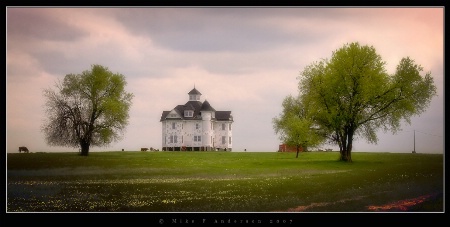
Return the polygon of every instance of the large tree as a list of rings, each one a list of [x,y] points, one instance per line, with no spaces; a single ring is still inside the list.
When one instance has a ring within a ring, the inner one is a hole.
[[[61,146],[72,147],[81,149],[80,155],[88,156],[90,146],[105,146],[114,141],[120,140],[128,123],[128,113],[132,102],[133,94],[125,92],[126,81],[124,75],[117,73],[113,73],[106,67],[99,65],[92,65],[91,70],[84,71],[80,74],[67,74],[62,82],[56,84],[57,91],[49,89],[44,89],[44,96],[47,98],[46,105],[47,118],[42,127],[47,143],[52,146]]]
[[[284,99],[282,104],[283,110],[279,116],[272,119],[274,129],[283,143],[287,144],[287,145],[296,147],[296,157],[297,159],[301,147],[304,151],[308,151],[309,148],[314,147],[322,143],[325,139],[324,133],[319,128],[315,126],[314,122],[310,119],[307,113],[308,110],[303,106],[298,97],[294,97],[289,95]]]
[[[308,65],[299,75],[299,94],[302,105],[308,107],[308,116],[325,131],[329,132],[333,142],[339,145],[340,151],[340,159],[343,161],[352,162],[351,155],[353,141],[356,136],[364,138],[371,143],[377,143],[378,139],[376,133],[380,129],[396,133],[400,128],[402,119],[410,124],[411,116],[419,115],[426,110],[436,93],[436,89],[430,71],[423,76],[419,73],[424,69],[408,57],[401,59],[394,74],[390,75],[386,72],[385,63],[373,46],[361,46],[358,42],[347,44],[333,53],[330,60],[325,59]]]

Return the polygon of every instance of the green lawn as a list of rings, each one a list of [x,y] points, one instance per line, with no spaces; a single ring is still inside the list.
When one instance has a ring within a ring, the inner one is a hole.
[[[87,157],[72,153],[51,153],[7,154],[7,212],[406,212],[443,212],[444,171],[442,154],[364,153],[352,152],[353,163],[340,162],[338,152],[311,152],[301,153],[297,159],[294,153],[264,152],[128,152],[91,152]]]

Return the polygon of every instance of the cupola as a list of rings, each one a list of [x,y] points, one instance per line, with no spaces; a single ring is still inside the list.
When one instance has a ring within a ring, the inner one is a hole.
[[[189,97],[189,101],[200,101],[200,98],[202,94],[195,88],[195,85],[194,88],[188,93]]]

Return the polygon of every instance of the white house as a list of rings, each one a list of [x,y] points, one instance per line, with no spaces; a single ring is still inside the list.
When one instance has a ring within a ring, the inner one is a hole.
[[[201,93],[194,87],[188,94],[190,100],[183,105],[178,105],[170,111],[163,111],[161,117],[160,122],[162,122],[162,151],[232,151],[232,129],[233,117],[231,111],[216,111],[207,100],[200,102]]]

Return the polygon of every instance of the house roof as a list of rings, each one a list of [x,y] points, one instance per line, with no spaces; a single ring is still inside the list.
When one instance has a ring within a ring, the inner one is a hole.
[[[192,104],[188,102],[188,103],[185,104],[185,110],[191,110],[195,111],[195,109]]]
[[[187,94],[192,95],[202,95],[195,87]]]
[[[171,111],[163,111],[163,113],[162,113],[160,121],[163,121]]]
[[[178,118],[174,118],[172,119],[195,120],[201,120],[201,111],[210,111],[215,113],[215,117],[211,118],[214,120],[221,121],[234,121],[230,111],[216,111],[210,104],[206,99],[204,102],[198,101],[189,101],[182,105],[178,105],[172,110],[177,112],[180,117]],[[167,117],[171,111],[163,111],[161,117],[160,121],[164,121]],[[187,94],[192,95],[202,95],[195,87]],[[195,111],[192,117],[185,117],[183,113],[187,110]]]
[[[229,120],[233,121],[233,117],[231,113],[231,111],[216,111],[215,113],[215,117],[217,121],[231,121]]]
[[[180,117],[181,118],[176,118],[174,119],[193,120],[201,120],[201,111],[210,111],[215,112],[215,117],[211,119],[218,121],[233,121],[233,117],[231,111],[217,111],[210,105],[208,101],[205,100],[203,103],[199,101],[188,101],[186,104],[182,105],[177,105],[173,110],[177,112]],[[185,117],[184,115],[184,111],[186,110],[193,110],[194,112],[193,116],[191,117]],[[164,121],[167,117],[171,111],[163,111],[161,117],[160,121]]]
[[[182,114],[183,117],[184,115],[184,110],[193,110],[194,112],[193,117],[186,117],[189,119],[193,119],[199,115],[200,115],[200,111],[202,104],[202,102],[198,101],[188,101],[185,105],[179,108]]]
[[[205,100],[202,105],[200,111],[210,111],[214,112],[216,111],[210,104],[207,100]]]

